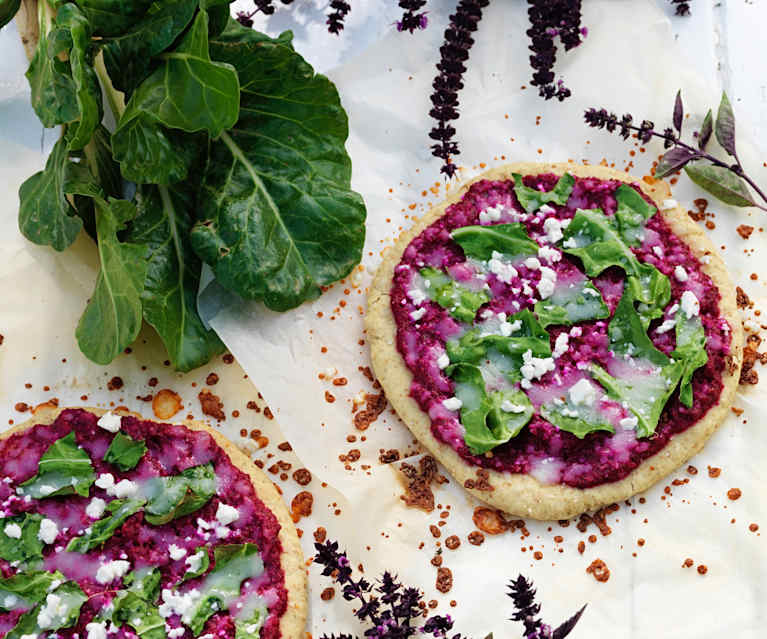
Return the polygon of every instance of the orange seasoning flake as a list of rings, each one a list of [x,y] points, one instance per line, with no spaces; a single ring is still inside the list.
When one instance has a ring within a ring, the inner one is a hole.
[[[494,535],[500,534],[504,532],[509,528],[508,524],[499,511],[484,507],[478,507],[474,509],[473,518],[473,522],[478,529],[487,534]]]
[[[183,407],[183,403],[180,396],[174,391],[169,389],[162,389],[157,392],[152,400],[152,408],[156,417],[164,420],[169,419],[180,411]]]
[[[603,583],[608,581],[610,577],[610,571],[606,563],[602,559],[597,558],[590,564],[586,570],[587,573],[592,574],[597,581]]]

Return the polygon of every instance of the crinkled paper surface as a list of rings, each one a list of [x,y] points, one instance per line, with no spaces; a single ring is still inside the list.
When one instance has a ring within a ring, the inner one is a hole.
[[[692,463],[700,472],[692,477],[683,469],[606,517],[612,533],[604,536],[592,525],[583,533],[570,524],[527,522],[527,531],[488,536],[481,547],[468,543],[476,502],[452,481],[435,490],[438,509],[429,514],[403,506],[395,467],[379,463],[379,450],[397,449],[414,464],[420,451],[402,423],[387,409],[365,432],[355,428],[353,408],[379,392],[363,372],[370,361],[363,331],[365,292],[384,250],[401,230],[446,196],[437,161],[428,154],[429,94],[442,33],[454,2],[429,0],[429,29],[412,35],[393,29],[399,10],[392,1],[354,2],[343,37],[328,36],[323,26],[325,2],[307,2],[277,13],[265,25],[271,34],[292,27],[297,49],[336,82],[351,121],[348,149],[353,160],[353,185],[367,202],[369,221],[363,266],[317,301],[284,316],[213,294],[214,305],[203,309],[238,361],[229,365],[222,359],[185,376],[172,372],[159,341],[147,327],[132,351],[105,368],[89,363],[77,350],[73,330],[96,280],[97,259],[92,243],[84,235],[64,254],[28,244],[16,228],[18,185],[43,165],[55,132],[42,132],[30,107],[23,53],[13,26],[0,31],[0,186],[2,194],[0,286],[5,296],[0,311],[0,393],[6,422],[27,419],[14,405],[58,398],[61,404],[126,405],[151,417],[151,403],[141,400],[163,388],[175,389],[184,399],[183,415],[201,416],[197,393],[207,387],[222,398],[227,416],[218,426],[269,468],[279,460],[292,465],[273,474],[288,500],[302,488],[290,477],[297,467],[312,471],[313,515],[299,522],[305,553],[312,554],[313,533],[320,525],[347,550],[354,566],[362,564],[369,579],[387,568],[423,591],[470,636],[521,637],[521,625],[507,621],[512,611],[504,586],[520,572],[535,581],[545,620],[554,626],[588,602],[589,606],[571,637],[755,638],[764,636],[767,560],[763,531],[767,525],[764,468],[767,463],[767,437],[762,431],[767,386],[743,387],[734,405],[745,412],[731,416]],[[644,176],[663,149],[652,143],[645,150],[582,124],[582,110],[593,105],[668,125],[676,89],[682,88],[691,132],[726,87],[735,107],[743,163],[765,185],[764,148],[755,148],[767,133],[757,33],[767,9],[739,1],[717,8],[694,2],[692,19],[673,18],[666,1],[584,1],[585,43],[566,55],[560,49],[556,69],[574,93],[567,102],[543,102],[529,86],[526,4],[497,0],[485,12],[468,65],[457,128],[463,179],[505,161],[603,161]],[[735,209],[710,201],[710,233],[739,285],[764,309],[765,245],[761,212]],[[310,569],[310,626],[312,634],[359,631],[339,591],[329,603],[319,597],[329,583],[315,568]],[[443,595],[435,590],[436,569],[429,561],[438,550],[455,577],[452,591]],[[688,208],[703,194],[682,176],[673,195]],[[598,557],[610,567],[610,580],[599,584],[585,569]],[[746,242],[735,231],[741,223],[758,227]],[[454,551],[443,546],[447,536],[458,535],[462,544]],[[256,428],[270,441],[263,449],[249,434]],[[119,375],[123,388],[109,392],[107,382]],[[361,451],[359,461],[340,461],[352,450]],[[737,502],[726,497],[730,487],[743,491]],[[722,468],[718,478],[709,477],[707,466]],[[276,447],[287,439],[294,452]],[[267,403],[275,419],[264,417]]]

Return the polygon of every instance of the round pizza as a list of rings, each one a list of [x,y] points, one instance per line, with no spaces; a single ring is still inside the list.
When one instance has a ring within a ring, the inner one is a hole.
[[[561,519],[620,500],[644,490],[698,452],[727,414],[736,392],[742,356],[742,329],[736,309],[734,286],[711,242],[672,198],[664,182],[638,179],[607,168],[564,164],[516,164],[485,172],[426,215],[387,252],[370,290],[367,329],[375,372],[396,412],[421,441],[473,495],[509,513],[540,519]]]
[[[292,519],[272,482],[226,438],[201,423],[167,424],[145,420],[135,414],[106,412],[94,409],[39,410],[33,419],[2,434],[0,442],[0,570],[0,633],[7,639],[194,639],[297,639],[303,636],[307,605],[303,557]]]

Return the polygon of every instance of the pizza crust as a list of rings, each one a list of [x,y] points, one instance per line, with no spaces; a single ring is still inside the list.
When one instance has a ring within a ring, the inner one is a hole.
[[[647,489],[698,453],[727,415],[736,393],[742,360],[742,327],[736,304],[735,289],[723,261],[710,240],[679,205],[669,210],[663,210],[663,202],[672,196],[669,188],[662,180],[649,184],[628,174],[601,166],[587,166],[565,163],[514,163],[487,171],[469,181],[400,236],[394,246],[387,249],[369,291],[366,326],[374,371],[394,409],[418,439],[463,486],[467,480],[476,480],[479,467],[466,463],[453,448],[437,440],[431,432],[431,421],[409,394],[412,376],[396,346],[396,325],[390,306],[390,292],[395,268],[410,242],[445,213],[446,208],[460,200],[475,181],[510,179],[512,174],[533,175],[548,173],[559,175],[567,172],[575,176],[617,180],[638,185],[654,201],[664,220],[697,258],[709,256],[709,264],[702,264],[702,271],[710,277],[720,293],[720,312],[730,325],[732,366],[723,372],[723,387],[718,404],[711,408],[703,418],[683,432],[673,436],[663,449],[643,462],[622,480],[583,489],[560,484],[546,485],[529,475],[505,473],[487,469],[489,483],[493,490],[466,489],[475,497],[506,512],[519,516],[542,520],[565,519],[622,500]]]
[[[276,517],[280,525],[279,537],[283,550],[280,561],[285,577],[285,586],[288,597],[286,610],[280,621],[281,636],[285,639],[303,639],[308,607],[306,576],[303,555],[296,529],[286,505],[271,480],[242,452],[227,438],[201,421],[185,420],[180,423],[192,430],[206,431],[226,453],[237,468],[248,475],[259,498]],[[38,424],[52,424],[55,420],[66,408],[55,408],[45,406],[37,410],[32,418],[0,434],[0,439],[4,439],[15,433],[24,431]],[[135,417],[139,419],[148,419],[139,414],[123,409],[115,409],[115,414]],[[103,409],[88,407],[69,407],[82,409],[99,416],[109,412]]]

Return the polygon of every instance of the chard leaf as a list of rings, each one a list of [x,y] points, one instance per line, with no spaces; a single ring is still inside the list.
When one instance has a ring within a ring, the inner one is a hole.
[[[245,298],[261,300],[272,310],[285,311],[320,295],[320,288],[346,276],[360,260],[364,237],[365,207],[359,195],[350,189],[351,163],[343,145],[348,135],[348,122],[335,87],[325,76],[319,75],[282,39],[273,40],[231,21],[225,31],[210,43],[211,58],[233,64],[238,73],[242,91],[238,125],[212,143],[200,197],[200,220],[191,231],[192,246],[202,260],[211,265],[220,284]]]
[[[67,199],[65,185],[68,169],[72,164],[67,151],[66,143],[62,138],[57,141],[46,163],[45,169],[29,177],[21,186],[19,190],[20,207],[19,212],[19,227],[22,234],[31,242],[41,245],[48,245],[61,252],[73,243],[83,226],[82,220],[77,216],[77,212]]]
[[[703,121],[698,137],[698,145],[700,150],[704,151],[711,137],[713,130],[713,124],[712,111],[709,109]]]
[[[145,511],[145,520],[152,525],[161,525],[178,518],[196,511],[205,505],[216,492],[216,477],[212,463],[207,463],[189,468],[174,476],[151,478],[146,485],[146,491],[148,499]]]
[[[728,154],[734,157],[736,156],[735,137],[735,122],[733,109],[725,92],[723,92],[716,119],[714,130],[717,141]]]
[[[182,582],[201,576],[208,570],[210,563],[207,547],[202,546],[195,548],[195,553],[189,558],[199,556],[200,560],[199,567],[194,570],[189,570],[182,576]]]
[[[192,223],[190,216],[195,204],[188,184],[170,187],[143,185],[138,188],[137,195],[138,214],[131,227],[126,240],[149,246],[147,275],[142,296],[144,319],[157,330],[163,341],[173,364],[178,370],[188,371],[202,365],[224,350],[223,344],[213,330],[206,329],[197,311],[197,298],[202,264],[189,243],[189,233]]]
[[[686,407],[691,407],[693,402],[692,377],[695,371],[708,362],[708,356],[705,349],[706,343],[706,335],[699,316],[688,317],[680,308],[676,315],[676,324],[675,328],[676,338],[676,348],[671,354],[672,358],[682,361],[684,366],[680,384],[680,400]]]
[[[113,152],[125,176],[138,182],[167,183],[173,176],[180,180],[186,176],[190,158],[188,154],[166,167],[155,163],[167,161],[169,156],[177,151],[166,129],[176,129],[190,133],[205,131],[215,138],[234,125],[238,117],[240,89],[237,73],[230,64],[211,61],[208,49],[208,17],[206,12],[200,12],[175,50],[163,54],[161,65],[139,85],[131,97],[112,137]],[[159,149],[148,155],[149,145],[160,144]]]
[[[182,620],[185,624],[189,626],[195,636],[199,636],[206,622],[213,614],[227,606],[240,596],[241,583],[262,574],[264,566],[259,554],[259,549],[255,544],[239,544],[219,545],[214,550],[214,556],[215,564],[213,569],[207,576],[200,587],[201,596],[189,617],[190,621]]]
[[[112,614],[112,619],[118,626],[124,624],[130,626],[141,639],[165,639],[166,635],[165,626],[165,620],[159,613],[159,609],[148,600],[143,598],[135,592],[122,590],[118,592],[114,599],[114,610]]]
[[[685,167],[685,171],[692,181],[724,203],[738,207],[756,206],[745,182],[739,177],[731,172],[728,168],[710,165],[693,165]]]
[[[515,185],[514,190],[518,200],[527,213],[531,213],[537,211],[543,204],[554,203],[562,206],[566,205],[575,183],[575,178],[571,175],[566,173],[561,176],[552,190],[548,192],[542,192],[530,187],[524,186],[521,174],[513,174]]]
[[[52,584],[56,581],[64,581],[64,577],[59,571],[51,572],[35,570],[14,575],[4,579],[0,579],[0,611],[9,611],[21,608],[30,608],[44,600]]]
[[[657,209],[646,202],[642,196],[632,187],[626,184],[622,184],[616,189],[615,194],[617,205],[615,216],[622,239],[630,246],[640,246],[643,240],[645,225],[650,218],[657,213]]]
[[[190,23],[198,5],[198,0],[165,0],[160,3],[154,3],[140,20],[118,36],[106,40],[102,49],[105,66],[114,87],[129,96],[142,81],[149,75],[152,59],[169,47]]]
[[[515,389],[487,392],[482,374],[478,367],[466,364],[456,364],[449,368],[449,374],[455,382],[455,396],[459,398],[463,404],[460,410],[460,422],[465,427],[464,440],[472,454],[481,455],[516,436],[532,417],[534,408],[524,392]]]
[[[64,495],[76,494],[82,496],[88,496],[90,487],[96,478],[92,463],[86,451],[79,447],[76,443],[74,430],[52,443],[39,460],[37,474],[17,487],[17,493],[22,496],[29,496],[35,499]]]
[[[448,311],[455,318],[460,321],[470,323],[474,320],[477,310],[491,298],[485,289],[472,290],[462,285],[441,271],[428,267],[420,270],[420,275],[429,283],[427,290],[429,298]]]
[[[0,558],[4,559],[9,562],[25,562],[35,559],[42,559],[43,542],[38,537],[42,515],[25,513],[20,515],[0,519]],[[10,537],[5,529],[10,525],[18,525],[22,531],[20,537]]]
[[[127,587],[128,591],[134,593],[142,599],[152,603],[159,596],[162,574],[158,568],[149,568],[145,567],[128,573],[123,580],[123,584]]]
[[[538,250],[538,244],[529,237],[524,226],[519,223],[485,226],[468,226],[455,229],[451,234],[452,239],[461,246],[466,256],[481,260],[489,260],[494,252],[500,253],[511,260],[528,255],[536,255]]]
[[[1,28],[10,22],[16,14],[21,4],[21,0],[0,0],[0,28]]]
[[[248,597],[241,611],[239,611],[235,617],[235,639],[260,639],[261,634],[260,631],[268,615],[267,607],[263,598],[255,594],[253,594]]]
[[[580,439],[593,432],[601,431],[614,432],[614,428],[601,413],[596,406],[598,399],[590,405],[584,402],[576,404],[569,395],[569,388],[563,392],[563,396],[555,400],[542,405],[540,409],[541,416],[559,429],[573,434]]]
[[[110,514],[91,524],[90,531],[71,540],[65,549],[70,552],[86,553],[106,542],[123,524],[128,518],[139,511],[146,502],[144,499],[130,499],[126,500],[116,499],[108,503],[107,510]]]
[[[634,307],[634,300],[630,291],[625,290],[616,308],[608,327],[608,334],[610,342],[610,348],[616,355],[646,360],[656,366],[664,367],[669,363],[669,359],[665,354],[656,348],[647,333],[639,315]]]
[[[609,309],[605,303],[599,290],[591,283],[589,279],[584,277],[582,280],[568,284],[558,282],[553,293],[549,298],[536,302],[534,309],[540,323],[544,328],[550,325],[572,325],[584,321],[607,318],[610,314]]]
[[[117,234],[135,214],[135,206],[128,201],[111,199],[108,203],[102,200],[96,202],[96,222],[101,268],[94,291],[77,326],[76,335],[81,350],[91,360],[100,364],[108,364],[120,353],[135,340],[141,327],[142,315],[141,295],[145,285],[147,266],[145,245],[120,242]]]
[[[114,36],[123,33],[142,18],[152,4],[154,0],[74,0],[90,22],[96,35],[107,36]]]
[[[51,632],[75,625],[79,617],[81,607],[88,598],[75,581],[66,581],[55,589],[53,593],[47,593],[45,602],[41,602],[34,608],[23,614],[18,620],[15,626],[5,635],[5,639],[22,639],[26,636],[38,637],[44,633],[49,637]]]
[[[116,465],[122,471],[133,470],[147,451],[146,443],[140,440],[138,441],[118,431],[112,440],[104,456],[103,461],[109,463]]]

